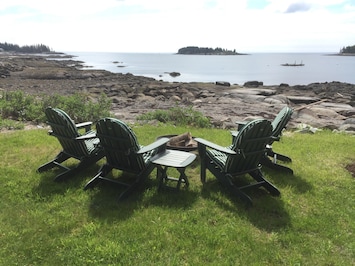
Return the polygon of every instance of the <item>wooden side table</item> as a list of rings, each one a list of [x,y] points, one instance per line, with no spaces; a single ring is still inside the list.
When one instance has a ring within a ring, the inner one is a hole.
[[[168,181],[173,181],[177,182],[176,187],[170,187],[178,190],[183,182],[187,188],[189,186],[189,182],[185,172],[186,167],[192,163],[196,159],[196,155],[191,153],[182,151],[174,150],[165,150],[165,151],[156,155],[151,158],[151,162],[156,165],[157,171],[157,178],[159,183],[158,188],[159,189],[170,186],[167,186]],[[173,167],[177,169],[180,174],[178,178],[167,176],[167,170],[169,167]]]

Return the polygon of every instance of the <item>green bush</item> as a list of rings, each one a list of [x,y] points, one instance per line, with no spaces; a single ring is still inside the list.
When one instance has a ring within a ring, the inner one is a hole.
[[[0,118],[0,129],[16,130],[20,130],[24,129],[24,124],[18,121],[11,120],[7,119],[4,119]]]
[[[20,90],[16,91],[8,91],[10,92],[3,91],[0,97],[0,113],[2,119],[10,119],[20,121],[46,122],[44,111],[48,106],[62,109],[77,122],[91,121],[95,121],[104,116],[108,116],[111,106],[111,101],[105,94],[101,94],[98,99],[92,100],[87,94],[81,93],[76,93],[72,95],[66,96],[56,94],[54,95],[31,95]]]
[[[157,110],[140,115],[137,118],[137,120],[157,120],[160,122],[173,124],[177,126],[190,126],[202,128],[207,128],[211,127],[211,124],[209,118],[205,117],[201,112],[194,110],[192,106],[188,107],[180,107],[176,106],[167,110]]]
[[[35,96],[31,95],[27,95],[22,91],[14,91],[10,92],[3,92],[0,103],[1,110],[1,114],[2,118],[10,118],[15,120],[24,121],[30,121],[34,118],[38,117],[40,109],[40,107],[37,102],[38,102]]]

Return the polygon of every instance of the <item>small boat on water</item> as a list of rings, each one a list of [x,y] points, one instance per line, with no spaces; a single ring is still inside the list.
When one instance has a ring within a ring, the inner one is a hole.
[[[297,64],[296,62],[292,64],[289,63],[281,64],[281,66],[304,66],[303,62],[301,61],[302,62]]]

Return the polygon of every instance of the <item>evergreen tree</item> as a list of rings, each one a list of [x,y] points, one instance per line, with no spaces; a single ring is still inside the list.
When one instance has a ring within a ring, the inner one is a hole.
[[[42,44],[32,45],[27,45],[20,47],[20,46],[16,44],[11,44],[6,42],[4,43],[0,43],[0,47],[3,51],[12,52],[32,53],[46,53],[51,52],[51,49],[49,47]]]

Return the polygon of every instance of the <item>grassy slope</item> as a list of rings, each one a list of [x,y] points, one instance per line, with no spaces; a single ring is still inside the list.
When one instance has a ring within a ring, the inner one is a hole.
[[[280,143],[274,144],[274,149],[290,156],[293,160],[291,166],[295,173],[294,177],[264,169],[265,174],[282,192],[281,198],[272,197],[262,190],[251,191],[254,205],[251,209],[245,209],[242,204],[231,196],[209,175],[209,182],[203,187],[199,180],[199,165],[197,160],[186,170],[190,179],[190,188],[176,193],[157,192],[154,174],[143,189],[125,201],[118,204],[115,199],[118,194],[115,188],[102,186],[90,191],[83,191],[83,185],[98,171],[99,165],[95,165],[65,183],[56,183],[52,181],[56,171],[51,171],[41,174],[36,173],[36,168],[56,155],[60,148],[56,139],[46,135],[45,129],[0,134],[1,173],[0,202],[0,265],[149,265],[178,265],[182,264],[195,265],[207,264],[214,265],[293,265],[297,264],[312,265],[352,265],[355,257],[354,230],[354,178],[344,168],[346,164],[355,161],[355,137],[327,132],[318,133],[314,135],[286,134]],[[135,127],[135,131],[141,144],[149,144],[158,135],[182,133],[187,129],[168,127]],[[190,129],[193,135],[205,138],[227,146],[231,139],[228,131],[218,130]]]

